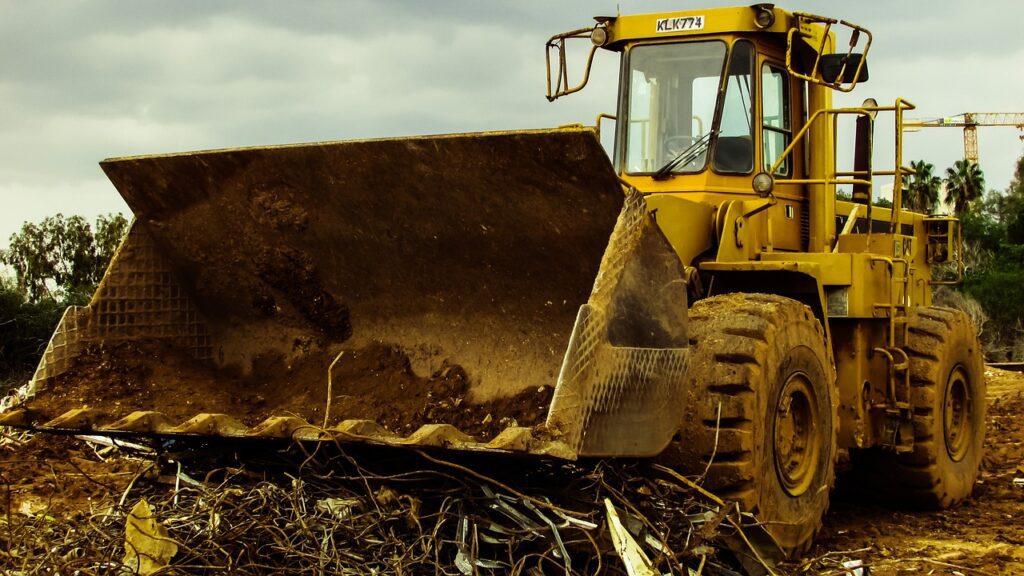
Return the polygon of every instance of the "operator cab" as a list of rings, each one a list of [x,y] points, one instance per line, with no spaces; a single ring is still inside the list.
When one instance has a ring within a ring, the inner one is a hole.
[[[717,227],[732,201],[753,202],[740,210],[742,223],[756,215],[779,226],[762,225],[759,243],[738,241],[743,253],[716,257],[757,258],[762,251],[831,251],[835,242],[835,185],[850,185],[864,187],[871,165],[854,162],[854,172],[839,174],[835,163],[832,91],[848,92],[867,77],[866,57],[871,33],[848,22],[758,4],[751,6],[597,18],[597,26],[554,35],[548,42],[548,98],[552,100],[580,90],[586,85],[595,51],[601,49],[619,53],[621,62],[613,164],[624,183],[643,194],[664,195],[700,204],[689,211],[713,210]],[[580,84],[570,85],[565,46],[569,39],[589,39],[592,44]],[[833,24],[850,31],[849,48],[836,52]],[[865,130],[863,139],[858,131],[857,150],[870,150],[870,130]],[[867,37],[862,53],[854,53],[862,34]],[[862,108],[851,112],[864,117],[876,113]],[[648,199],[650,207],[664,199]]]
[[[638,44],[627,48],[624,55],[622,91],[620,97],[619,130],[616,148],[618,169],[627,176],[645,176],[660,181],[708,172],[727,177],[745,176],[742,182],[730,182],[749,191],[749,177],[759,171],[767,170],[791,142],[794,110],[790,101],[791,81],[782,64],[762,56],[759,67],[758,49],[753,41],[743,38],[732,40],[722,38]],[[775,171],[775,178],[791,176],[792,162],[787,157]]]
[[[771,188],[753,186],[756,182],[803,181],[820,171],[805,156],[808,141],[816,139],[796,137],[808,120],[808,111],[830,108],[830,90],[850,91],[858,80],[866,80],[867,70],[861,55],[852,52],[862,29],[841,21],[854,30],[849,51],[833,54],[835,20],[801,13],[789,13],[768,3],[749,6],[669,13],[596,18],[598,25],[554,36],[548,43],[548,98],[552,100],[585,87],[594,53],[598,48],[622,54],[614,163],[622,178],[644,193],[701,191],[712,194],[767,194]],[[593,44],[580,85],[569,86],[565,48],[566,39],[589,38]],[[794,202],[805,196],[798,187],[787,186]],[[552,72],[552,48],[558,52],[557,77]],[[817,139],[828,140],[822,132]]]

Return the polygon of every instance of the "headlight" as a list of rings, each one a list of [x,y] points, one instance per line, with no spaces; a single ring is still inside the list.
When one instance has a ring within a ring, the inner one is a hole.
[[[593,44],[598,47],[603,46],[607,43],[608,39],[608,34],[607,29],[603,26],[598,26],[593,29],[591,36],[591,39]]]
[[[752,182],[752,189],[762,197],[768,196],[772,192],[774,185],[774,180],[772,176],[766,172],[760,172],[753,177]]]

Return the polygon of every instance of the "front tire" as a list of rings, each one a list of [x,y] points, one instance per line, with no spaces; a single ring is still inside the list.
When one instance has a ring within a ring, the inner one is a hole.
[[[687,375],[688,400],[678,443],[673,448],[685,473],[705,475],[704,486],[725,499],[738,502],[743,510],[754,513],[780,546],[784,556],[797,556],[809,548],[822,523],[834,478],[837,424],[834,367],[821,324],[806,305],[780,296],[760,294],[729,294],[708,298],[695,303],[690,312],[690,360]]]

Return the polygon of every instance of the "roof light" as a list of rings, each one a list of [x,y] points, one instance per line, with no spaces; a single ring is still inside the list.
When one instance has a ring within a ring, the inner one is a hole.
[[[772,4],[764,3],[751,6],[755,13],[755,23],[757,27],[763,29],[771,27],[775,21],[774,5]]]
[[[607,43],[608,39],[608,34],[607,29],[603,26],[596,26],[593,30],[591,35],[591,39],[593,44],[598,47],[603,46]]]

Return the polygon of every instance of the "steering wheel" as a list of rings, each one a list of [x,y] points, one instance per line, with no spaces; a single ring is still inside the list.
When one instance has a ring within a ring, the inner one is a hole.
[[[665,160],[667,162],[672,160],[699,141],[702,138],[686,135],[677,135],[666,138],[664,142]],[[691,167],[696,163],[697,159],[695,158],[686,163],[686,167]],[[683,165],[678,165],[675,170],[683,169]]]
[[[664,149],[671,155],[677,154],[683,150],[691,146],[698,138],[686,135],[675,135],[667,138],[664,142]]]

